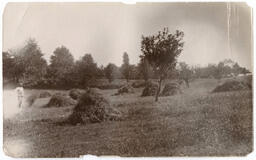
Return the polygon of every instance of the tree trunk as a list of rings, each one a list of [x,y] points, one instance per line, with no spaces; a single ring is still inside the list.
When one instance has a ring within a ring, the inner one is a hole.
[[[159,82],[158,88],[155,98],[155,102],[159,101],[158,100],[159,94],[161,90],[161,86],[162,80],[160,77]]]

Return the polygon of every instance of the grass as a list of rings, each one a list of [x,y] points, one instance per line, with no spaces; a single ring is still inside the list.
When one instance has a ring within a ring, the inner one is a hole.
[[[72,126],[59,123],[69,116],[72,111],[72,106],[61,108],[42,108],[43,104],[50,100],[46,98],[35,102],[33,106],[25,109],[11,120],[4,120],[4,146],[8,153],[13,157],[76,157],[87,154],[102,155],[137,156],[244,156],[252,151],[252,91],[250,90],[232,92],[212,93],[211,92],[219,82],[213,79],[200,79],[192,82],[190,88],[183,88],[184,94],[166,97],[160,97],[159,102],[154,102],[154,97],[140,97],[143,88],[136,88],[134,94],[129,94],[117,96],[111,96],[118,90],[101,90],[105,97],[110,100],[111,105],[123,112],[126,117],[124,120]],[[25,151],[12,153],[13,146],[25,146]],[[31,93],[36,90],[26,92]]]

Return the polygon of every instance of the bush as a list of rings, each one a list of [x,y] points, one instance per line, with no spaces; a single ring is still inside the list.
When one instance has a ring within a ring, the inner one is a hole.
[[[100,122],[108,120],[120,120],[121,118],[121,113],[117,110],[111,107],[108,101],[99,93],[97,89],[91,89],[82,95],[78,103],[73,110],[73,112],[68,119],[69,123],[73,124],[82,123],[82,124],[91,122],[92,123]]]
[[[33,94],[31,95],[26,99],[27,105],[28,106],[32,106],[35,101],[38,97],[38,95],[37,94]]]
[[[46,98],[51,97],[51,93],[47,91],[44,91],[39,94],[39,98]]]
[[[153,96],[157,93],[158,85],[154,83],[150,82],[147,82],[144,89],[143,90],[141,97],[142,95],[142,97],[147,96]]]
[[[118,90],[116,94],[113,95],[119,95],[127,93],[134,93],[134,88],[129,84],[127,84],[123,86],[119,89]]]
[[[69,95],[72,99],[76,100],[79,99],[84,92],[83,90],[77,89],[72,89],[71,91],[70,89]]]
[[[246,82],[235,80],[230,80],[228,81],[227,81],[220,85],[215,88],[212,92],[219,92],[234,91],[243,90],[250,89],[250,84],[249,86]]]
[[[178,94],[181,94],[182,92],[180,88],[179,84],[175,83],[170,83],[166,84],[163,90],[160,95],[161,96],[170,96]]]
[[[62,107],[74,105],[76,102],[72,99],[69,97],[61,95],[57,93],[58,94],[54,94],[51,98],[49,102],[46,106],[47,107]]]

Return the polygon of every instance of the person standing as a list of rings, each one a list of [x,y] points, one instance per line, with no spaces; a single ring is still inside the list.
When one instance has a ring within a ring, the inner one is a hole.
[[[21,108],[22,106],[24,96],[24,92],[23,85],[20,83],[19,85],[15,90],[17,94],[18,100],[18,107]]]

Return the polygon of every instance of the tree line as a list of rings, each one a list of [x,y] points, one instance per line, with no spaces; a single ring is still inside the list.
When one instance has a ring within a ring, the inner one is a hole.
[[[214,78],[219,79],[225,77],[236,76],[240,74],[245,74],[250,73],[248,69],[239,66],[239,64],[231,60],[224,60],[216,64],[210,64],[206,67],[196,66],[190,66],[184,62],[177,62],[177,58],[182,52],[184,43],[183,40],[184,33],[178,30],[173,34],[169,33],[168,28],[165,28],[157,34],[150,36],[142,36],[141,45],[141,53],[139,63],[135,65],[129,63],[129,56],[127,52],[123,52],[123,62],[120,67],[111,62],[105,66],[101,65],[99,66],[94,60],[92,55],[88,53],[83,55],[81,58],[75,61],[74,58],[69,49],[64,46],[57,47],[50,57],[49,65],[45,59],[44,55],[35,39],[28,39],[23,48],[15,51],[4,52],[2,53],[3,61],[3,73],[4,83],[23,83],[24,87],[35,88],[85,88],[94,84],[97,79],[107,79],[110,84],[115,79],[126,79],[127,82],[132,79],[143,79],[147,81],[150,79],[158,79],[160,92],[162,81],[167,78],[178,79],[185,82],[189,88],[190,80],[197,78]]]

